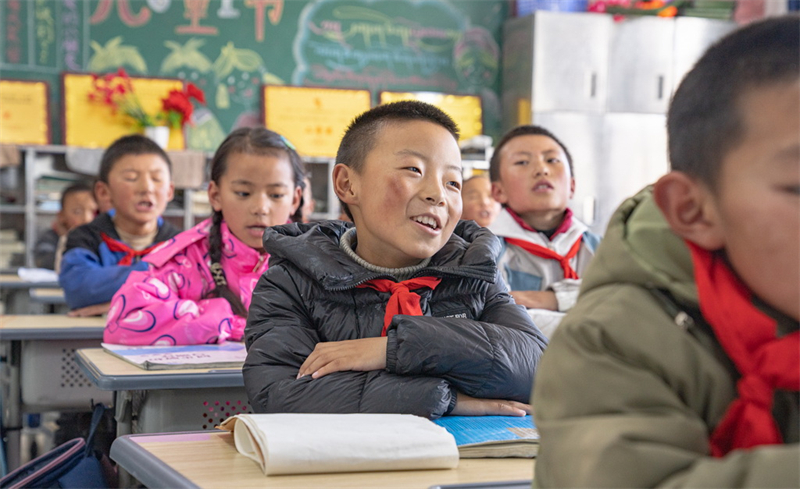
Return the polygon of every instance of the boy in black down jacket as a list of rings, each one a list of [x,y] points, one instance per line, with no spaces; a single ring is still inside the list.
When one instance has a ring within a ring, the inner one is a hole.
[[[250,402],[255,412],[402,413],[435,418],[445,415],[523,415],[531,412],[528,403],[537,364],[547,341],[521,307],[514,304],[495,266],[502,245],[492,233],[471,222],[459,221],[462,205],[460,192],[462,173],[457,127],[441,110],[421,102],[399,102],[374,108],[353,120],[340,145],[333,174],[334,188],[345,211],[355,224],[332,221],[315,224],[290,224],[265,230],[264,247],[270,254],[270,266],[254,290],[245,336],[249,353],[242,372]]]

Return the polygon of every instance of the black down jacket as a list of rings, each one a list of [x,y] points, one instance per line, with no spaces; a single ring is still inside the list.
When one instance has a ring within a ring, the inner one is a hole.
[[[496,260],[502,245],[491,232],[469,221],[460,222],[448,242],[416,276],[439,276],[443,281],[434,289],[417,290],[424,316],[396,315],[388,330],[386,370],[337,372],[314,380],[309,375],[296,380],[299,368],[318,343],[380,336],[389,294],[355,286],[375,278],[392,278],[361,267],[339,248],[340,236],[351,226],[335,220],[316,224],[289,224],[267,229],[264,236],[265,249],[270,253],[270,266],[254,289],[245,335],[248,354],[242,373],[249,400],[254,412],[377,413],[403,413],[435,418],[447,413],[456,390],[477,398],[506,399],[529,403],[535,370],[547,341],[521,306],[515,305],[497,271]]]

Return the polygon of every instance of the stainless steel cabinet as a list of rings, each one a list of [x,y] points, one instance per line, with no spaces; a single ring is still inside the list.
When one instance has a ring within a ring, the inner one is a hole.
[[[615,23],[609,15],[548,12],[537,12],[532,15],[507,21],[504,27],[503,63],[503,109],[504,129],[531,122],[546,127],[564,141],[574,158],[576,189],[571,206],[577,217],[587,223],[594,231],[602,234],[613,211],[626,198],[668,171],[668,162],[665,121],[670,97],[684,75],[711,44],[736,26],[731,22],[694,18],[667,19],[648,17],[634,18]]]

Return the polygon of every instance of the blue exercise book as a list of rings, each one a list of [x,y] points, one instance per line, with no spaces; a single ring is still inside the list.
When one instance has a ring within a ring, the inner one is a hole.
[[[129,346],[103,343],[102,346],[107,352],[143,369],[150,370],[179,369],[224,368],[242,368],[247,352],[243,343],[231,342],[225,342],[220,344],[173,346]]]
[[[484,458],[507,457],[534,458],[538,450],[539,435],[531,416],[522,417],[500,416],[446,416],[433,421],[443,427],[454,436],[461,458]]]

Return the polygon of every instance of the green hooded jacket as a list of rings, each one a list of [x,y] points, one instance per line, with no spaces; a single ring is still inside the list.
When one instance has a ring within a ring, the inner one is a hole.
[[[738,374],[700,315],[690,253],[682,240],[670,231],[648,188],[624,202],[613,216],[602,244],[583,279],[579,300],[556,331],[537,372],[533,402],[534,416],[542,438],[534,476],[539,487],[800,487],[800,455],[797,393],[777,391],[773,411],[786,444],[733,451],[723,458],[710,457],[709,436],[735,397]],[[764,310],[778,320],[779,335],[798,328],[798,323],[769,310]]]

